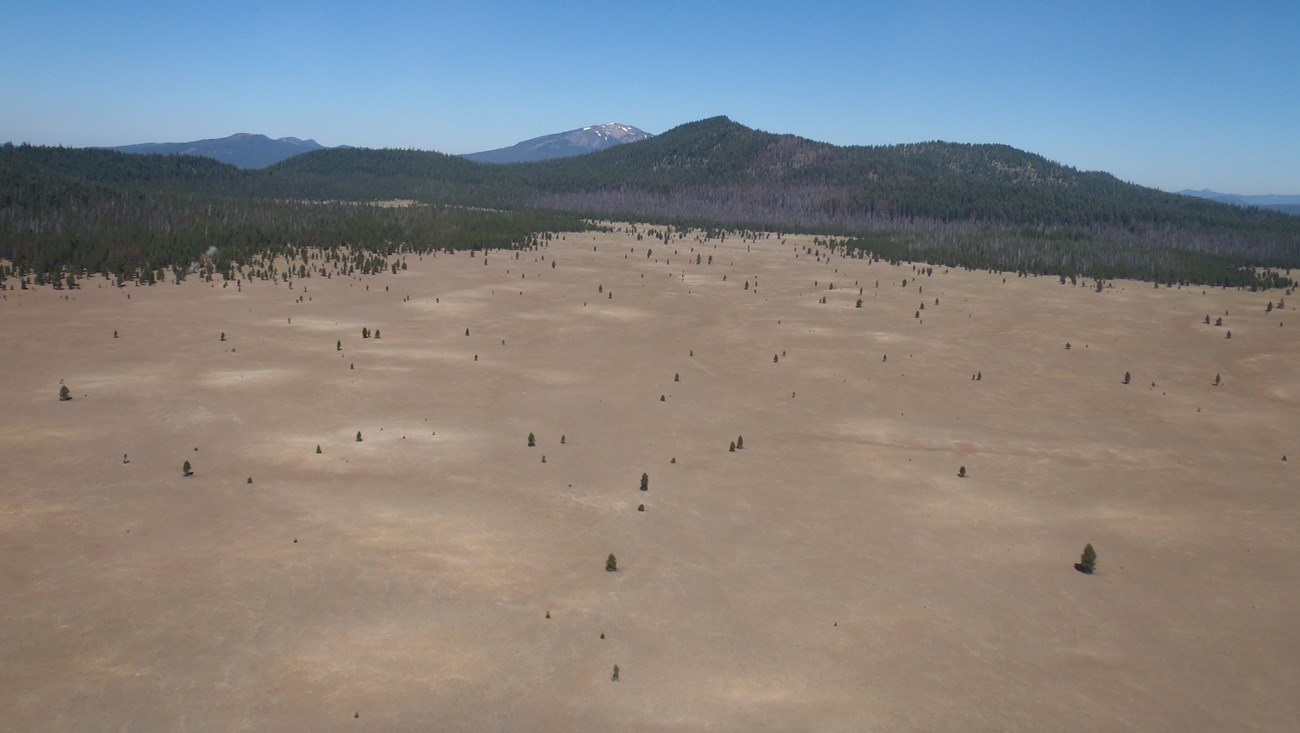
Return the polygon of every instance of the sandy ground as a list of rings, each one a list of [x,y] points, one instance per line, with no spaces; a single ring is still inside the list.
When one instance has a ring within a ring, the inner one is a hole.
[[[0,619],[0,728],[19,731],[938,731],[1295,730],[1300,727],[1300,473],[1300,313],[1265,307],[1283,295],[1117,282],[1103,294],[1044,278],[894,266],[808,254],[811,238],[664,242],[621,233],[569,235],[536,252],[412,257],[398,275],[217,285],[200,282],[114,289],[89,279],[79,291],[6,291],[0,301]],[[1099,572],[1089,578],[1072,568],[1086,542],[1098,548]],[[75,399],[56,399],[61,379]]]

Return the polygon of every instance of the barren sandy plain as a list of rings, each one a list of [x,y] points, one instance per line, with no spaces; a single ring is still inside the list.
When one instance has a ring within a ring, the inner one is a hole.
[[[891,265],[808,253],[811,237],[662,241],[623,232],[568,234],[536,252],[410,256],[399,274],[305,279],[113,287],[89,278],[78,291],[7,290],[0,301],[0,367],[6,384],[0,422],[0,727],[16,731],[1293,731],[1300,727],[1300,337],[1300,317],[1280,291],[1259,293],[1117,281],[1103,293],[1048,278]],[[1097,575],[1074,570],[1085,542],[1098,549]],[[63,379],[74,399],[56,399]]]

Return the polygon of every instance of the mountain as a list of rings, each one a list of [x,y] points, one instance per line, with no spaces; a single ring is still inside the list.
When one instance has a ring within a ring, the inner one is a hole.
[[[265,168],[294,156],[324,148],[313,139],[304,140],[293,137],[273,139],[261,134],[238,133],[225,138],[176,143],[147,143],[113,147],[116,151],[141,154],[192,155],[212,158],[241,168],[256,169]]]
[[[1239,206],[1254,206],[1283,212],[1295,215],[1300,215],[1300,195],[1244,195],[1218,192],[1207,189],[1197,190],[1186,189],[1178,192],[1183,195],[1206,199]]]
[[[581,155],[623,144],[646,139],[654,136],[635,127],[616,123],[606,123],[530,139],[509,147],[469,154],[462,156],[475,162],[501,164],[531,162]]]
[[[189,231],[221,213],[220,222],[261,222],[240,245],[276,247],[333,241],[335,230],[307,228],[305,214],[275,214],[289,203],[401,199],[500,212],[539,212],[722,230],[797,231],[851,238],[843,246],[855,256],[1012,272],[1254,287],[1276,287],[1284,278],[1257,268],[1300,268],[1300,219],[1255,207],[1234,206],[1134,185],[1099,171],[1081,171],[1007,145],[928,142],[875,146],[841,146],[749,128],[722,116],[689,123],[633,144],[521,165],[484,165],[459,156],[415,150],[318,149],[261,170],[242,170],[205,158],[124,155],[113,151],[11,146],[0,149],[0,257],[53,268],[77,261],[90,271],[112,261],[115,273],[143,262],[171,262],[177,255],[122,254],[108,238],[128,242],[150,236],[170,247],[211,235]],[[359,248],[380,246],[361,228],[344,235]],[[399,227],[375,241],[388,246],[408,238]],[[347,226],[388,226],[361,213]],[[116,235],[95,217],[111,217],[124,231]],[[98,261],[85,259],[97,247],[114,254]]]

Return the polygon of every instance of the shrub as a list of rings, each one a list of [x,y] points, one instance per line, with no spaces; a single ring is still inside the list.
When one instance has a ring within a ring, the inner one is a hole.
[[[190,462],[187,459],[183,464],[182,470],[183,476],[188,477],[192,475],[192,467]]]
[[[527,443],[528,447],[535,447],[536,441],[535,434],[530,432],[527,439]]]
[[[69,388],[65,385],[60,387],[59,394],[59,401],[68,401],[72,399]]]

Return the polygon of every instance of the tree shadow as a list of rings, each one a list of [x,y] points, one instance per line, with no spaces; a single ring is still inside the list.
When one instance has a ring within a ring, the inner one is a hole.
[[[1086,568],[1083,564],[1079,563],[1074,563],[1074,569],[1079,572],[1085,574],[1090,575],[1094,572]]]

